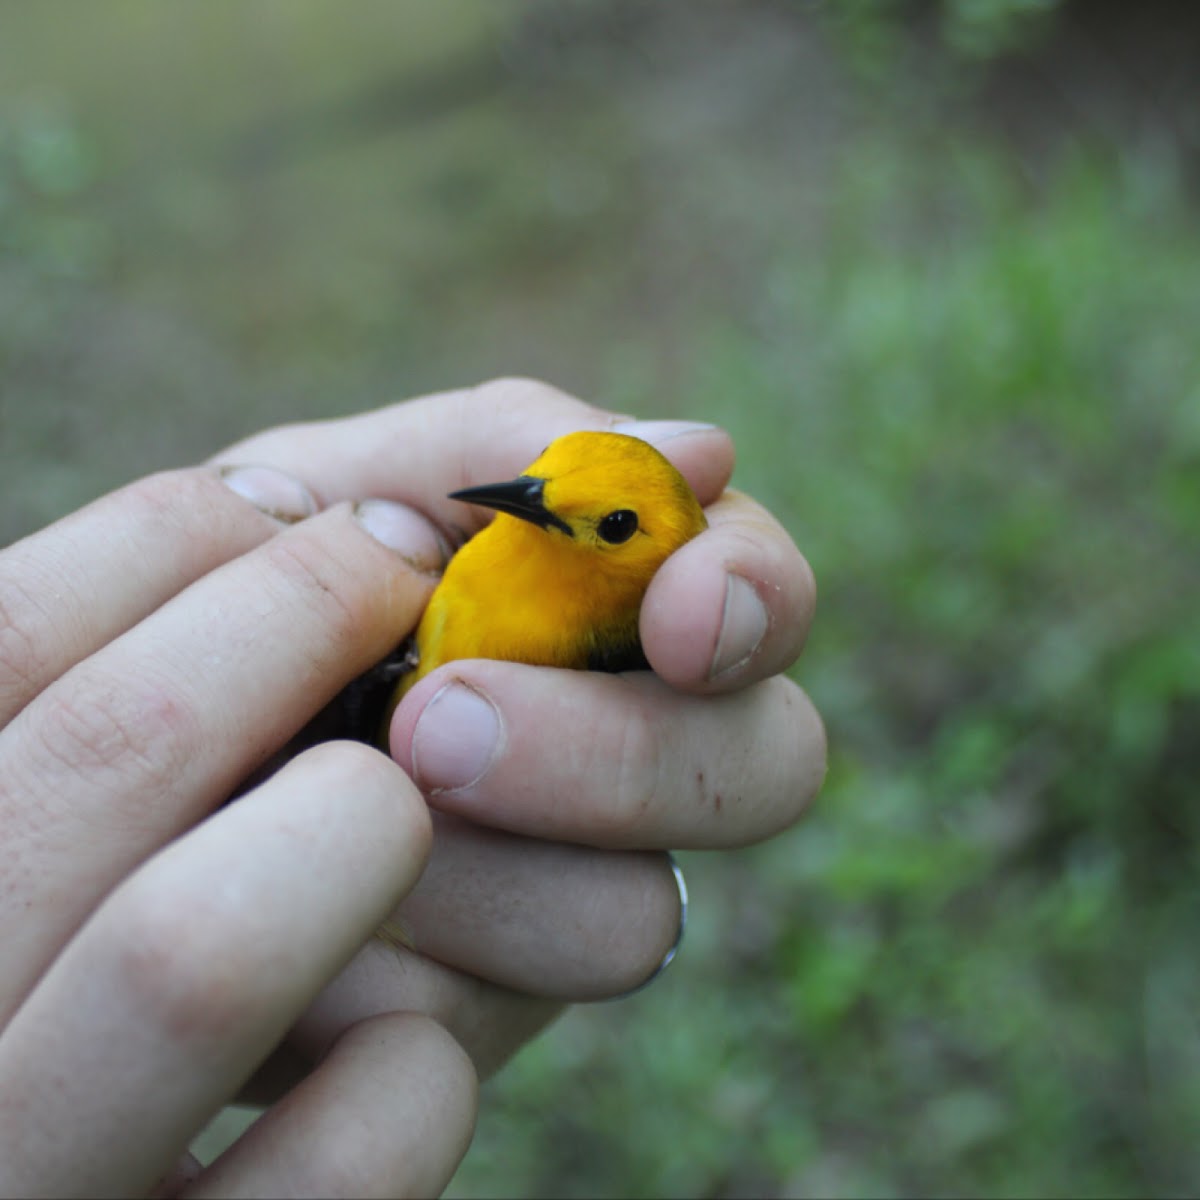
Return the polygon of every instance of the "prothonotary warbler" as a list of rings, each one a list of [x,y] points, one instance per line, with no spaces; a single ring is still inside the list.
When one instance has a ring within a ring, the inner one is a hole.
[[[516,479],[454,491],[452,498],[492,508],[498,515],[453,556],[426,609],[415,633],[416,665],[397,685],[388,714],[415,682],[447,661],[478,657],[570,668],[616,671],[647,666],[638,634],[640,605],[653,575],[670,554],[707,527],[703,512],[687,481],[658,450],[638,438],[610,432],[578,432],[558,438]]]
[[[685,479],[658,450],[638,438],[609,432],[576,432],[556,439],[518,478],[450,493],[452,498],[496,509],[497,516],[454,555],[427,606],[414,636],[416,661],[395,687],[379,734],[385,745],[391,714],[411,685],[445,662],[480,657],[559,667],[618,671],[647,666],[638,631],[641,602],[653,575],[669,555],[708,526],[702,510]],[[414,937],[402,921],[391,918],[376,935],[392,947],[415,949]]]

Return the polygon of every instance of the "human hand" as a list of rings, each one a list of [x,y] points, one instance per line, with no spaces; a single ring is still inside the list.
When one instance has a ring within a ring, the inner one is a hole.
[[[0,1110],[0,1194],[17,1195],[144,1195],[158,1178],[169,1195],[198,1173],[184,1152],[190,1139],[244,1082],[421,873],[428,851],[431,824],[421,795],[398,767],[368,747],[333,742],[299,757],[236,804],[204,819],[271,748],[286,738],[333,683],[330,664],[351,671],[385,649],[391,610],[403,621],[422,606],[431,578],[373,539],[345,506],[284,529],[203,469],[152,477],[102,500],[0,553]],[[469,1141],[475,1106],[474,1068],[454,1040],[429,1018],[393,1012],[349,1029],[316,1069],[195,1186],[193,1194],[435,1192],[447,1181]],[[313,507],[301,488],[282,476],[253,472],[228,477],[236,485],[272,486],[278,511],[300,517]],[[417,521],[410,559],[438,561],[437,539]],[[380,592],[361,602],[345,580],[362,570]]]
[[[272,431],[221,456],[278,465],[307,480],[329,509],[285,530],[200,471],[168,473],[125,489],[0,555],[0,711],[5,821],[0,1086],[13,1120],[5,1122],[6,1160],[25,1172],[11,1190],[135,1191],[259,1062],[318,991],[255,1085],[268,1098],[327,1058],[202,1180],[204,1190],[273,1190],[264,1164],[281,1163],[319,1190],[331,1164],[320,1155],[360,1113],[406,1118],[404,1103],[374,1104],[362,1038],[381,1038],[396,1050],[396,1089],[446,1080],[428,1120],[382,1129],[364,1117],[352,1166],[361,1179],[431,1190],[460,1149],[471,1108],[470,1071],[451,1043],[420,1018],[377,1016],[405,1009],[428,1013],[452,1031],[485,1073],[554,1013],[553,997],[610,994],[647,975],[675,934],[679,905],[659,855],[556,846],[447,819],[408,914],[427,957],[398,956],[376,943],[354,950],[421,869],[421,804],[403,774],[367,750],[334,745],[307,754],[242,801],[186,833],[352,676],[379,658],[411,627],[430,588],[439,546],[415,513],[380,502],[350,510],[336,501],[369,493],[408,501],[446,521],[445,490],[489,476],[507,452],[526,462],[541,446],[520,450],[523,425],[535,442],[610,418],[535,385],[513,383],[390,409],[342,422]],[[733,740],[749,717],[784,735],[784,755],[764,777],[745,771],[738,814],[700,822],[699,842],[744,842],[788,823],[820,779],[820,728],[798,692],[755,682],[798,649],[811,603],[807,574],[779,530],[753,509],[704,536],[737,550],[757,584],[784,601],[755,656],[714,682],[655,623],[681,587],[698,597],[709,556],[647,597],[643,630],[650,659],[678,688],[715,691],[744,684],[763,697],[720,722]],[[668,738],[655,716],[663,700],[648,677],[632,682],[644,728],[626,795],[636,813],[615,824],[589,813],[604,789],[570,784],[583,801],[579,843],[659,846],[683,793],[669,781],[685,761],[703,771],[721,751],[685,707]],[[500,824],[519,831],[538,807],[523,778],[525,814],[503,815],[505,770],[519,769],[531,719],[552,742],[561,696],[541,686],[507,701],[504,675],[478,681],[503,711],[507,742],[484,782],[438,798],[446,807],[495,795]],[[681,436],[668,449],[704,498],[715,497],[729,472],[728,442],[713,433]],[[242,470],[227,478],[267,509],[299,517],[318,507],[294,481],[267,471]],[[578,694],[592,730],[615,729],[622,697]],[[397,714],[392,746],[404,760],[423,701],[417,689]],[[112,1152],[130,1127],[139,1130],[132,1162]],[[295,1140],[299,1127],[328,1129],[327,1138]],[[369,526],[400,550],[396,555],[363,534]],[[464,671],[515,668],[510,664],[454,664]],[[467,893],[460,872],[467,860],[475,870]]]
[[[789,537],[761,505],[725,488],[732,469],[732,447],[722,430],[678,422],[642,422],[630,430],[654,442],[684,472],[706,508],[711,528],[674,555],[653,580],[642,611],[641,638],[655,672],[611,676],[481,660],[448,664],[413,687],[392,719],[391,751],[431,799],[438,830],[430,866],[399,912],[427,960],[524,995],[576,1000],[620,995],[651,976],[679,933],[679,900],[664,848],[739,846],[769,836],[795,821],[824,779],[824,735],[819,719],[801,690],[779,674],[802,649],[816,600],[812,574]],[[222,453],[219,462],[266,462],[316,481],[324,498],[381,495],[422,508],[455,542],[480,527],[486,515],[446,498],[451,490],[513,475],[557,436],[576,429],[626,428],[621,419],[530,380],[500,380],[473,390],[428,398],[342,421],[270,431]],[[422,1010],[436,1012],[475,1045],[477,1015],[456,1026],[457,985],[446,999],[440,970]],[[371,1012],[390,993],[377,965],[354,972],[355,1012]],[[498,1061],[495,1046],[480,1046],[475,1058],[487,1070]]]

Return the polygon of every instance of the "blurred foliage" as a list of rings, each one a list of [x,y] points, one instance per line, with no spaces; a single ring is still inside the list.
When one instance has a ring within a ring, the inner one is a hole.
[[[742,470],[809,552],[822,588],[814,640],[796,673],[823,707],[833,750],[827,791],[801,832],[724,865],[689,857],[700,934],[632,1030],[613,1016],[606,1039],[578,1020],[519,1060],[496,1090],[506,1117],[488,1119],[466,1179],[484,1194],[521,1118],[552,1108],[550,1133],[520,1162],[539,1192],[668,1194],[1187,1195],[1200,1182],[1200,963],[1196,954],[1200,669],[1200,560],[1199,234],[1177,181],[1149,162],[1067,161],[1043,197],[1032,198],[1012,163],[990,149],[950,144],[942,161],[913,160],[892,142],[866,141],[847,158],[824,256],[778,262],[748,328],[713,327],[688,393],[736,433]],[[645,1080],[644,1105],[627,1080]],[[670,1112],[669,1139],[654,1114]]]
[[[1048,32],[1064,0],[940,0],[936,4],[925,0],[829,0],[827,17],[839,32],[857,67],[877,71],[892,63],[916,22],[931,21],[945,50],[969,61],[988,59],[1027,47]]]
[[[1198,1179],[1192,1137],[1200,1094],[1194,1075],[1149,1062],[1151,1042],[1197,1060],[1196,975],[1188,940],[1197,925],[1196,719],[1200,714],[1200,620],[1195,606],[1200,355],[1191,332],[1200,316],[1200,239],[1179,196],[1139,165],[1067,164],[1040,204],[1024,203],[1010,169],[987,153],[951,150],[957,184],[933,196],[881,146],[850,165],[828,260],[780,269],[766,316],[778,333],[768,344],[727,339],[702,384],[715,395],[751,380],[754,419],[732,422],[747,454],[762,454],[774,501],[811,555],[823,588],[820,628],[800,675],[823,704],[835,750],[827,805],[789,866],[794,906],[805,926],[783,932],[763,962],[787,964],[798,1033],[793,1045],[814,1097],[833,1097],[852,1062],[872,1080],[863,1096],[851,1088],[843,1118],[878,1150],[864,1157],[908,1192],[1172,1191]],[[1167,977],[1194,989],[1170,1018],[1147,1001]],[[789,326],[822,330],[818,345],[796,355],[783,332]],[[928,224],[937,201],[959,209],[938,232]],[[837,1141],[837,1116],[817,1123],[815,1142]],[[966,1175],[944,1177],[947,1152]]]
[[[90,146],[78,125],[66,115],[35,106],[18,114],[0,132],[0,254],[34,263],[45,272],[87,275],[101,255],[95,239],[100,226],[80,218],[72,209],[72,201],[92,184],[96,167],[94,147]]]
[[[959,0],[936,7],[843,2],[829,5],[514,5],[503,10],[456,4],[410,23],[388,5],[335,29],[314,5],[267,5],[234,46],[219,18],[197,15],[191,52],[156,8],[130,6],[141,74],[119,78],[124,51],[94,35],[73,48],[16,8],[31,75],[13,58],[0,117],[0,455],[10,536],[135,473],[183,460],[270,420],[351,410],[391,396],[511,370],[538,372],[620,409],[722,421],[739,445],[738,482],[777,511],[815,565],[822,599],[810,646],[795,671],[828,720],[832,767],[821,802],[795,833],[737,855],[685,855],[694,913],[683,954],[663,980],[630,1002],[574,1010],[487,1087],[477,1141],[453,1187],[454,1195],[1188,1195],[1200,1188],[1199,740],[1200,241],[1186,147],[1163,135],[1129,142],[1059,124],[1051,150],[1020,145],[946,80],[1051,30],[1054,4]],[[831,46],[907,45],[922,12],[936,15],[934,72],[912,72],[908,52],[879,54],[877,75],[839,71]],[[220,59],[227,76],[210,94],[207,65]]]

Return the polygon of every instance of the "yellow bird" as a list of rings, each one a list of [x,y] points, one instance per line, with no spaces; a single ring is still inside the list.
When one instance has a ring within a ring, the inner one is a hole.
[[[455,491],[450,497],[497,510],[494,520],[465,544],[451,560],[422,617],[415,634],[416,665],[397,685],[387,717],[414,683],[447,661],[478,657],[570,668],[616,671],[648,666],[637,634],[641,601],[654,574],[669,555],[708,526],[702,510],[686,480],[659,451],[638,438],[609,432],[578,432],[558,438],[517,479]]]
[[[391,717],[403,696],[417,681],[447,661],[479,657],[569,668],[617,671],[647,667],[638,632],[640,605],[653,575],[669,555],[708,526],[702,510],[685,479],[657,449],[634,437],[606,432],[579,432],[558,438],[517,479],[459,490],[451,498],[496,509],[498,515],[453,556],[416,629],[414,650],[398,666],[407,670],[392,693],[378,735],[385,749]],[[376,937],[396,949],[416,949],[413,935],[402,920],[392,917],[377,932]],[[380,665],[394,679],[395,661]]]

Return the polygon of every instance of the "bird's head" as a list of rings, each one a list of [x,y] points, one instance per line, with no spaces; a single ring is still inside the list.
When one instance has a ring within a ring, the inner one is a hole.
[[[616,433],[586,431],[557,438],[516,480],[465,489],[452,494],[452,498],[487,506],[538,527],[566,553],[584,551],[622,571],[647,579],[671,553],[707,526],[703,512],[686,480],[658,450],[638,438]]]

